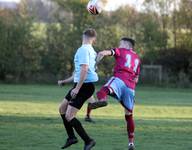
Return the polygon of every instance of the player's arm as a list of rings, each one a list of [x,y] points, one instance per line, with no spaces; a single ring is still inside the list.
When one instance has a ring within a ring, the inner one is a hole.
[[[105,50],[100,52],[99,52],[97,56],[96,62],[98,63],[106,56],[110,56],[114,55],[114,50]]]
[[[89,66],[86,64],[82,64],[81,67],[80,75],[80,79],[76,86],[71,92],[71,96],[74,98],[75,98],[83,84],[87,76],[87,74]]]
[[[85,64],[84,64],[82,65],[81,66],[80,79],[76,87],[78,89],[80,89],[84,82],[87,76],[88,68],[89,66]]]
[[[86,49],[83,50],[83,48],[79,53],[78,57],[82,59],[79,59],[80,69],[80,75],[79,80],[76,86],[71,92],[72,99],[73,98],[77,97],[76,96],[79,92],[79,91],[83,84],[87,76],[88,71],[90,62],[90,58],[89,51]]]
[[[72,75],[72,76],[68,78],[63,80],[59,80],[58,83],[59,86],[62,86],[68,83],[71,83],[73,81],[74,77],[74,71]]]

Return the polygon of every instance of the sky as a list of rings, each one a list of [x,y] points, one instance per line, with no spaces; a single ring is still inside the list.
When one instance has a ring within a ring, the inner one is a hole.
[[[132,5],[139,9],[140,9],[141,5],[144,0],[108,0],[108,2],[105,8],[105,10],[110,11],[110,10],[114,10],[123,5],[130,4],[128,5]],[[6,2],[4,1],[11,2],[18,2],[21,0],[0,0],[0,2],[2,1]]]
[[[108,2],[105,8],[105,10],[110,10],[108,11],[113,10],[114,10],[123,5],[129,4],[130,5],[134,6],[139,9],[141,8],[142,2],[145,0],[108,0]]]
[[[20,2],[20,0],[0,0],[0,2]]]

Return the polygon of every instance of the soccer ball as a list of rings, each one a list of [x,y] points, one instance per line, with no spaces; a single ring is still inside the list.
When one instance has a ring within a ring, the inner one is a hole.
[[[87,6],[87,9],[89,13],[93,15],[97,15],[101,13],[102,9],[102,8],[101,4],[102,5],[100,1],[101,0],[90,0]]]

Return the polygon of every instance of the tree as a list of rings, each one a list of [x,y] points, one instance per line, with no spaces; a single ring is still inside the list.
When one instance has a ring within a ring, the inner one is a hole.
[[[21,2],[20,6],[19,6],[18,10],[14,11],[9,11],[9,17],[5,16],[1,16],[0,27],[1,32],[0,41],[0,73],[1,79],[5,80],[8,76],[19,81],[29,77],[33,72],[38,70],[40,67],[40,63],[39,50],[34,39],[32,33],[31,35],[32,24],[33,26],[32,21],[30,17],[29,18],[27,12],[25,9],[25,2]]]
[[[188,0],[181,0],[179,7],[179,9],[176,13],[176,14],[178,17],[177,16],[178,33],[178,46],[190,49],[192,48],[192,38],[191,40],[192,34],[192,11],[191,9],[192,5],[192,1]]]
[[[73,0],[67,1],[59,0],[55,0],[59,7],[59,9],[56,15],[57,17],[57,23],[53,23],[48,25],[47,36],[47,44],[48,52],[44,60],[45,69],[60,77],[63,75],[68,75],[72,73],[74,68],[73,67],[73,57],[74,53],[76,50],[81,44],[81,38],[83,31],[86,28],[90,27],[94,27],[93,23],[94,23],[95,18],[87,13],[86,9],[85,8],[86,3],[85,1]]]

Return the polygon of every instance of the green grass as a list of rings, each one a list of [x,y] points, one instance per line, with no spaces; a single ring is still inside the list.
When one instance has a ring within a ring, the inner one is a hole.
[[[0,85],[0,150],[8,150],[12,149],[17,150],[59,150],[61,146],[66,138],[61,119],[58,114],[58,106],[69,88],[59,88],[55,86],[27,85]],[[139,87],[137,91],[135,112],[136,128],[136,144],[137,150],[192,150],[192,89],[171,89],[161,88]],[[98,142],[94,150],[127,150],[127,136],[125,128],[124,116],[122,107],[114,100],[110,99],[110,105],[106,108],[93,111],[93,117],[95,118],[96,124],[89,124],[84,122],[83,119],[85,112],[85,105],[78,115],[83,124],[92,137]],[[70,150],[81,150],[83,146],[83,142],[81,140],[78,144],[68,149]]]

